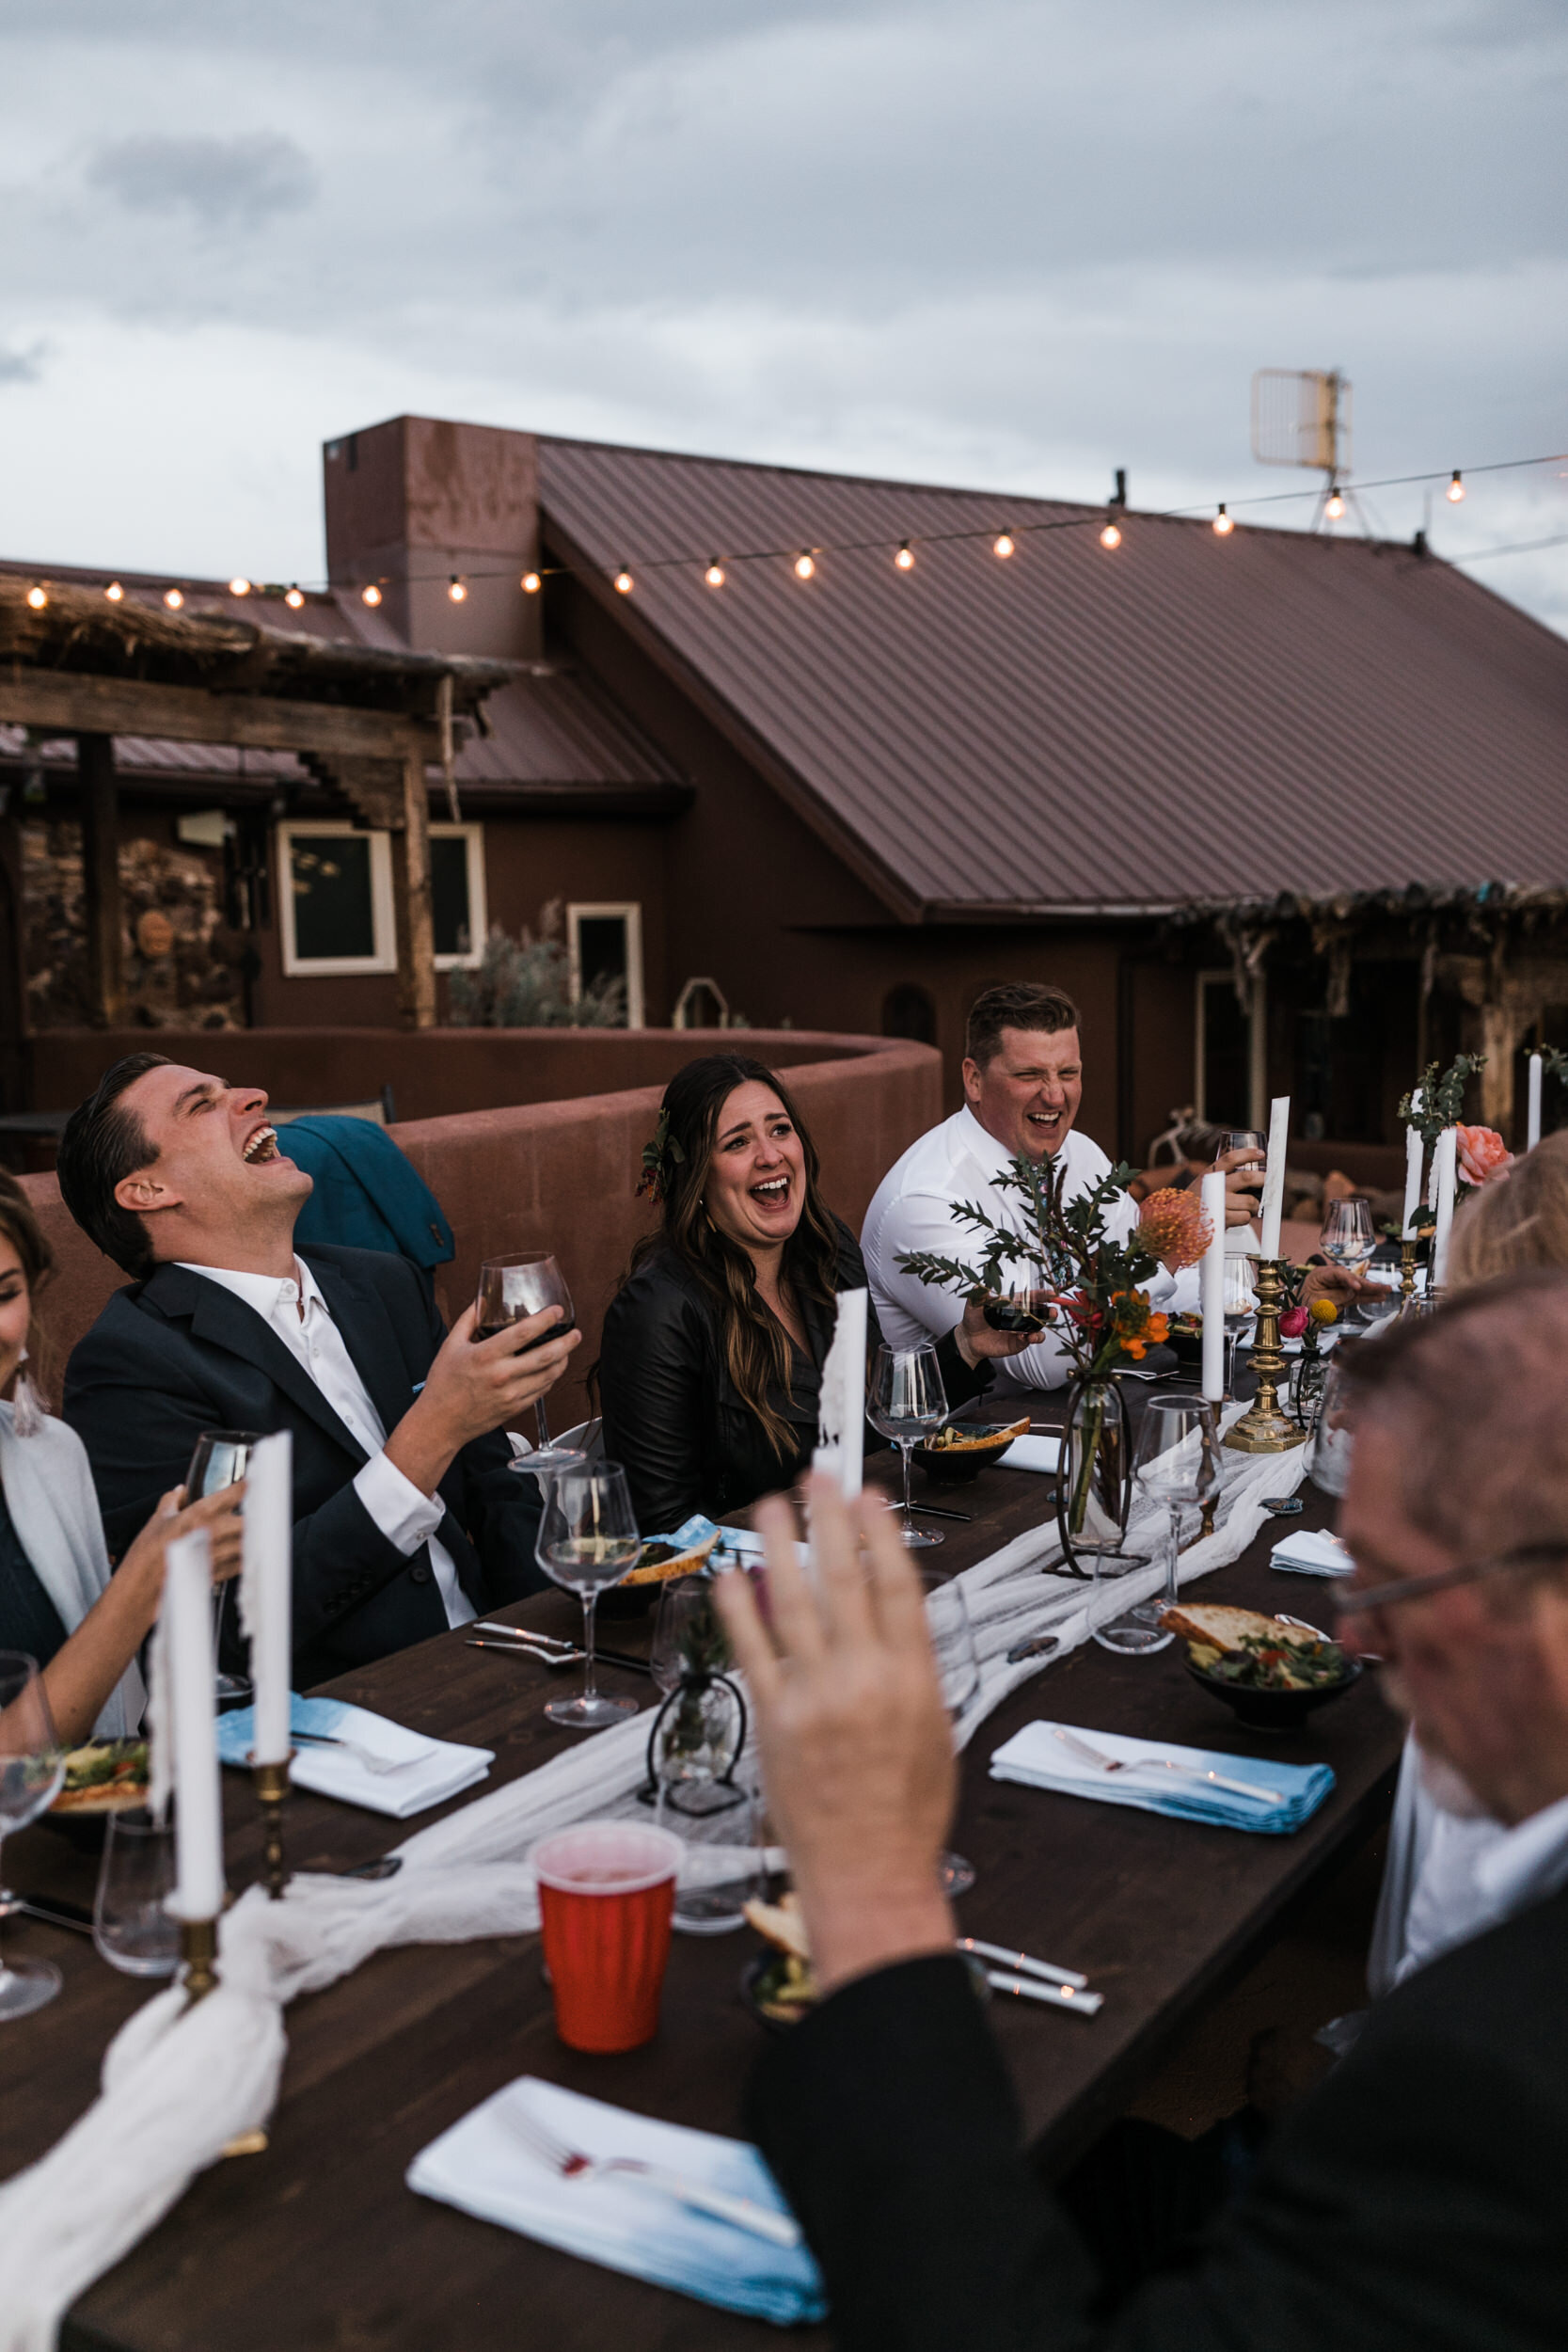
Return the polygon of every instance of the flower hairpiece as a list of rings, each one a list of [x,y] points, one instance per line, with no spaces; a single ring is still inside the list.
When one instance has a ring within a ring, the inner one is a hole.
[[[642,1173],[636,1188],[636,1197],[648,1196],[656,1205],[661,1204],[673,1191],[677,1168],[685,1164],[687,1154],[679,1141],[671,1135],[668,1108],[661,1108],[653,1137],[643,1148],[641,1157]]]

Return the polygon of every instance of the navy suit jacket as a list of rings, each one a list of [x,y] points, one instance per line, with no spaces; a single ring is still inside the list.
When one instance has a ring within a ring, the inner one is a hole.
[[[183,1480],[198,1436],[213,1428],[293,1433],[293,1623],[295,1684],[301,1688],[446,1630],[446,1616],[425,1545],[405,1558],[376,1527],[352,1486],[367,1455],[282,1340],[250,1306],[205,1277],[168,1263],[115,1295],[72,1353],[66,1372],[64,1415],[87,1448],[112,1556],[120,1554],[166,1491]],[[404,1258],[376,1251],[322,1246],[302,1249],[388,1435],[408,1409],[445,1335],[425,1278]],[[511,1471],[506,1439],[499,1431],[470,1443],[454,1458],[437,1490],[445,1510],[438,1537],[453,1558],[463,1588],[480,1613],[546,1584],[533,1556],[540,1507],[536,1480]]]

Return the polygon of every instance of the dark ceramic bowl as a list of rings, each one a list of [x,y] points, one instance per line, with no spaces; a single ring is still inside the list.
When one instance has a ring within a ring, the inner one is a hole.
[[[918,1445],[913,1450],[912,1460],[937,1484],[963,1484],[974,1479],[983,1468],[1003,1458],[1019,1431],[1010,1424],[956,1422],[968,1438],[985,1441],[966,1444],[961,1451]]]
[[[1285,1733],[1298,1729],[1311,1712],[1347,1692],[1360,1677],[1363,1668],[1360,1659],[1348,1658],[1346,1673],[1336,1681],[1298,1691],[1252,1688],[1216,1677],[1193,1664],[1189,1656],[1183,1659],[1187,1673],[1206,1691],[1231,1709],[1242,1725],[1262,1732]]]

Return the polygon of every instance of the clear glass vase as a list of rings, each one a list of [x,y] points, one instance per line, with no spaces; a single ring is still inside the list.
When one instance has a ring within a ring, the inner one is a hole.
[[[1141,1564],[1140,1556],[1124,1551],[1124,1539],[1131,1500],[1130,1448],[1125,1403],[1117,1381],[1110,1375],[1078,1381],[1069,1392],[1057,1475],[1056,1506],[1066,1571],[1085,1577],[1118,1573]]]

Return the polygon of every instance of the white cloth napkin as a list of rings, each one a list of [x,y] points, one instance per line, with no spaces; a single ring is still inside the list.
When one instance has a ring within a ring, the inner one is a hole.
[[[1043,1789],[1213,1824],[1269,1834],[1289,1834],[1316,1810],[1336,1785],[1332,1770],[1323,1764],[1306,1767],[1107,1732],[1038,1721],[1027,1724],[992,1755],[990,1776]],[[1163,1758],[1202,1773],[1212,1770],[1227,1779],[1258,1786],[1258,1799],[1167,1769]],[[1056,1737],[1058,1728],[1128,1768],[1115,1772],[1076,1753]]]
[[[1334,1578],[1351,1575],[1354,1562],[1338,1537],[1328,1531],[1302,1531],[1285,1535],[1272,1547],[1272,1565],[1275,1568],[1316,1577]]]
[[[1057,1468],[1060,1454],[1060,1440],[1053,1436],[1026,1434],[1014,1439],[1000,1459],[998,1467],[1044,1473],[1053,1473]]]
[[[429,1738],[377,1714],[344,1702],[322,1698],[304,1699],[295,1694],[291,1703],[291,1726],[294,1735],[315,1733],[354,1746],[297,1744],[291,1767],[291,1780],[296,1786],[401,1820],[429,1808],[485,1778],[494,1760],[494,1751]],[[219,1721],[219,1754],[223,1762],[242,1766],[247,1761],[253,1736],[253,1709],[245,1708],[225,1714]],[[398,1771],[376,1772],[355,1749],[398,1764]]]
[[[784,2326],[820,2319],[827,2310],[820,2277],[805,2245],[787,2249],[688,2206],[630,2176],[567,2179],[551,2170],[507,2119],[524,2109],[565,2144],[591,2156],[629,2158],[660,2166],[692,2183],[740,2196],[783,2214],[789,2208],[758,2152],[746,2143],[638,2115],[526,2075],[492,2096],[416,2156],[405,2177],[411,2189],[604,2265]]]

